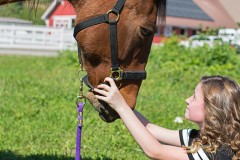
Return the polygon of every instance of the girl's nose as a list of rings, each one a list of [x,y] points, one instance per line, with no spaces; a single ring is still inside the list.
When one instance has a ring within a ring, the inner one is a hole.
[[[187,98],[186,99],[185,101],[188,105],[190,102],[190,100],[192,96]]]

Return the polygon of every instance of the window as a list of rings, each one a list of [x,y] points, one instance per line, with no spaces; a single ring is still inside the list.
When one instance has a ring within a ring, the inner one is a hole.
[[[71,29],[74,25],[75,16],[54,16],[53,19],[53,27],[60,28],[62,28]]]
[[[58,20],[54,20],[54,27],[59,28],[69,28],[68,23],[69,25],[69,20],[65,19],[60,20],[62,19],[60,19],[56,19]]]
[[[180,35],[185,35],[185,29],[181,28],[180,31]]]

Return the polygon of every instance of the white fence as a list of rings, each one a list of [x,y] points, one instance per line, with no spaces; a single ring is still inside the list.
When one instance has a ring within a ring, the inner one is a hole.
[[[13,50],[19,49],[20,50],[32,50],[57,51],[65,50],[66,49],[75,50],[77,49],[75,40],[73,37],[73,30],[71,30],[60,28],[48,28],[44,26],[27,26],[7,25],[0,25],[0,50],[8,49]]]

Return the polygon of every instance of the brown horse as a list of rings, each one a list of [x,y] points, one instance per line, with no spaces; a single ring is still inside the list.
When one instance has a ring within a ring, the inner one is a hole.
[[[94,87],[103,82],[105,77],[111,76],[116,79],[116,83],[119,89],[129,106],[133,109],[135,106],[137,97],[142,81],[145,77],[145,68],[149,55],[152,42],[156,27],[157,18],[160,17],[164,19],[165,17],[166,0],[125,0],[110,0],[68,0],[74,7],[77,13],[76,20],[75,37],[78,43],[79,51],[79,61],[86,70],[88,76],[84,79],[89,87]],[[99,113],[100,117],[107,122],[112,122],[119,117],[107,104],[98,101],[95,97],[93,92],[90,89],[86,96],[86,97]],[[0,0],[0,5],[8,3],[23,1],[25,0]],[[28,3],[37,3],[38,1],[32,1]]]

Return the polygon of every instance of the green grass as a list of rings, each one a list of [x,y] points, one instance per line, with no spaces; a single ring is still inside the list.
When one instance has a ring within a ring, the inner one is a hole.
[[[0,127],[0,159],[9,160],[45,159],[49,160],[64,159],[73,159],[75,150],[75,146],[76,118],[77,114],[75,108],[75,97],[77,96],[79,84],[77,77],[78,66],[74,65],[69,65],[68,60],[64,57],[51,58],[49,57],[36,57],[0,56],[0,106],[1,110]],[[84,123],[82,145],[82,153],[83,159],[128,159],[129,156],[135,159],[142,153],[131,137],[121,121],[117,120],[116,123],[108,124],[100,120],[96,111],[87,103],[84,113]]]
[[[0,160],[70,160],[74,159],[75,145],[76,120],[75,99],[78,93],[79,83],[77,76],[78,65],[77,64],[77,54],[68,52],[58,57],[5,56],[0,56]],[[174,123],[174,118],[177,116],[183,117],[185,109],[185,98],[191,94],[200,77],[205,74],[222,74],[231,76],[239,82],[240,81],[239,66],[239,55],[235,55],[233,51],[223,47],[223,49],[217,48],[213,52],[206,48],[191,51],[175,46],[174,41],[162,48],[153,48],[147,65],[148,77],[143,83],[138,98],[138,102],[136,108],[146,116],[152,122],[168,128],[175,129],[195,127],[195,125],[185,120],[182,124]],[[95,159],[104,160],[118,159],[135,160],[145,160],[147,159],[143,153],[120,120],[110,124],[104,122],[98,117],[98,113],[87,103],[84,112],[84,124],[82,136],[82,154],[83,160],[91,160]],[[215,54],[216,52],[228,54]]]

